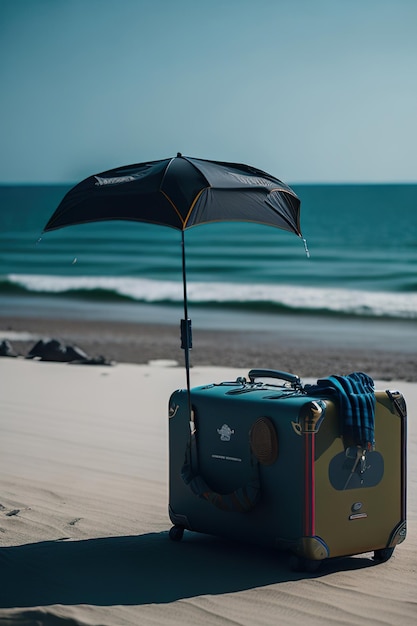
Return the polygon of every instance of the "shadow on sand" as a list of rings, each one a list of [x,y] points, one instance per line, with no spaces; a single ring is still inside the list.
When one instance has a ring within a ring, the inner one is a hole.
[[[54,604],[74,605],[83,604],[102,606],[165,603],[206,594],[221,594],[240,591],[281,582],[325,575],[333,571],[365,568],[373,563],[369,558],[346,558],[325,562],[316,574],[302,574],[289,571],[287,554],[238,543],[228,542],[203,535],[186,534],[181,544],[170,541],[166,532],[135,536],[103,538],[77,541],[50,541],[0,549],[0,568],[2,572],[2,582],[0,586],[0,608],[43,606]]]

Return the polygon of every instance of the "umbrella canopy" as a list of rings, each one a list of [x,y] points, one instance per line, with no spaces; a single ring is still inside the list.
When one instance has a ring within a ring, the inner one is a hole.
[[[300,235],[300,202],[297,196],[286,184],[267,173],[247,165],[221,162],[185,157],[178,153],[177,157],[120,167],[91,176],[81,182],[68,192],[46,225],[43,231],[48,231],[71,225],[106,220],[127,220],[140,221],[163,225],[183,231],[199,224],[220,221],[248,221],[274,226]]]

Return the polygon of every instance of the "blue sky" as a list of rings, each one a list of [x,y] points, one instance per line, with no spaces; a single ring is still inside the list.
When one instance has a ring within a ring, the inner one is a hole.
[[[291,184],[307,182],[417,182],[417,0],[101,0],[0,0],[0,182],[75,182],[91,174],[120,165],[175,156],[178,151],[190,156],[247,163],[265,170]]]

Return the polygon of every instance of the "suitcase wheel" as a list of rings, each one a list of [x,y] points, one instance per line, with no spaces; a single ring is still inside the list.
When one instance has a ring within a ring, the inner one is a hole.
[[[323,561],[310,559],[296,555],[297,554],[291,554],[289,561],[289,566],[292,571],[297,572],[308,572],[312,573],[318,571]]]
[[[373,560],[380,563],[388,561],[391,557],[394,551],[394,547],[390,547],[392,548],[387,548],[376,550],[374,552]]]
[[[182,540],[184,532],[184,527],[177,525],[175,525],[170,529],[169,534],[169,538],[173,541],[174,541],[178,542]]]

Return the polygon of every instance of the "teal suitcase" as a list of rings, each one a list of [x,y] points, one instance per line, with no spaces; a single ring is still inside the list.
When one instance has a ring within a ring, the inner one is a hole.
[[[313,571],[326,559],[371,552],[375,561],[386,561],[406,534],[406,403],[399,391],[374,391],[374,423],[375,446],[369,449],[348,438],[343,426],[343,409],[339,398],[324,388],[304,386],[296,375],[270,370],[250,370],[248,379],[212,384],[172,393],[169,403],[169,515],[173,524],[169,537],[175,541],[181,540],[185,530],[204,533],[289,551],[291,569]]]

